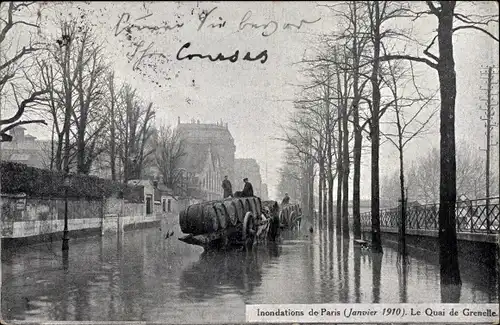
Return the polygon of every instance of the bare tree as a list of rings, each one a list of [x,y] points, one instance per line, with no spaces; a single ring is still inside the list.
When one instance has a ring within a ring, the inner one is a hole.
[[[439,219],[440,261],[441,280],[444,285],[461,283],[458,259],[458,252],[455,217],[455,208],[457,193],[456,185],[455,130],[456,74],[455,69],[453,35],[460,30],[474,30],[482,32],[498,42],[498,36],[494,36],[487,28],[490,24],[498,23],[498,15],[475,15],[470,13],[464,14],[456,11],[457,1],[426,1],[426,9],[417,11],[408,10],[406,14],[412,14],[415,19],[424,16],[432,16],[437,19],[437,33],[423,51],[425,57],[421,57],[404,54],[390,54],[379,57],[380,61],[399,59],[425,63],[437,72],[439,80],[441,104],[440,115],[440,156],[440,196]],[[439,54],[434,54],[430,51],[437,40]]]
[[[116,112],[118,108],[118,95],[116,90],[116,86],[114,72],[108,73],[108,75],[106,84],[108,88],[108,94],[109,98],[106,102],[109,114],[109,123],[108,127],[109,135],[108,141],[109,147],[109,161],[111,172],[111,176],[112,180],[117,180],[117,141],[116,137],[117,133],[116,126]]]
[[[401,207],[400,234],[400,252],[403,257],[403,261],[406,261],[406,204],[405,185],[404,152],[409,142],[427,131],[430,126],[429,123],[437,111],[436,109],[431,110],[427,115],[425,109],[435,96],[426,97],[418,91],[418,87],[414,87],[418,96],[415,98],[403,96],[403,89],[408,90],[410,81],[414,81],[412,67],[410,77],[405,84],[404,77],[408,75],[410,71],[404,69],[401,63],[397,64],[388,62],[388,73],[389,77],[387,81],[390,90],[394,99],[393,109],[394,115],[394,120],[388,123],[396,128],[394,134],[392,130],[388,132],[381,132],[398,151],[399,157],[399,175]],[[420,106],[413,114],[405,114],[405,111],[410,109],[416,104]]]
[[[40,123],[46,124],[43,119],[32,119],[22,120],[25,112],[43,98],[48,91],[44,88],[36,88],[34,83],[31,82],[29,77],[31,70],[33,54],[41,51],[46,47],[42,44],[33,42],[31,37],[27,40],[27,44],[20,45],[15,34],[24,28],[25,32],[24,35],[30,36],[36,30],[40,28],[38,19],[29,19],[28,16],[34,17],[36,15],[26,15],[33,10],[35,2],[0,2],[0,104],[5,106],[7,96],[15,98],[11,106],[15,106],[16,110],[12,116],[0,119],[0,141],[11,141],[11,137],[7,132],[17,126],[25,124]],[[40,17],[41,13],[39,10],[36,17]]]
[[[100,139],[106,123],[105,114],[101,108],[104,101],[105,83],[105,79],[107,72],[107,66],[104,60],[101,46],[97,44],[89,29],[84,29],[80,34],[76,41],[78,41],[78,65],[75,71],[76,77],[75,88],[78,99],[77,104],[72,111],[75,127],[76,153],[76,165],[78,173],[88,174],[91,170],[92,163],[104,150],[104,146]]]
[[[163,183],[171,189],[175,190],[181,180],[182,172],[179,168],[180,164],[180,159],[186,154],[184,141],[181,136],[180,132],[177,131],[168,126],[161,126],[157,133],[154,142],[154,146],[156,147],[155,156],[156,165],[162,178]]]
[[[353,174],[353,230],[355,238],[360,238],[361,234],[360,213],[360,186],[362,143],[362,133],[367,123],[361,125],[360,120],[361,102],[366,83],[370,80],[361,66],[361,62],[367,49],[369,27],[365,22],[367,18],[365,6],[355,1],[345,1],[330,5],[325,5],[339,18],[344,29],[334,39],[336,46],[340,45],[347,49],[347,60],[344,62],[337,62],[336,65],[341,65],[343,69],[351,75],[352,83],[352,97],[349,104],[349,116],[352,116],[352,121],[354,139],[353,158],[354,169]]]
[[[135,90],[131,86],[126,85],[121,92],[122,102],[120,108],[116,114],[117,121],[116,125],[117,129],[118,149],[119,155],[123,168],[123,180],[125,183],[132,179],[141,179],[143,168],[148,160],[154,153],[155,149],[150,146],[151,140],[153,133],[153,124],[155,113],[151,103],[145,105],[138,97]]]
[[[82,27],[74,20],[60,22],[60,37],[48,49],[48,55],[37,58],[37,67],[40,72],[39,85],[48,89],[48,96],[43,106],[48,118],[52,121],[52,146],[50,155],[51,159],[50,169],[63,170],[69,172],[71,166],[77,173],[90,174],[94,162],[105,148],[102,135],[106,121],[106,114],[101,108],[104,102],[105,96],[104,78],[106,74],[107,66],[104,59],[101,46],[97,42],[90,29]]]
[[[303,178],[304,172],[302,164],[298,158],[294,149],[289,147],[285,151],[284,159],[283,160],[284,162],[282,166],[279,170],[280,179],[278,185],[278,192],[281,193],[287,192],[293,201],[301,201],[305,208],[308,201],[307,190],[307,186],[305,186]]]
[[[457,194],[464,195],[471,199],[479,199],[484,198],[486,190],[484,179],[486,171],[484,161],[484,157],[478,154],[478,149],[464,140],[457,145],[457,154],[456,158],[457,164]],[[440,172],[439,168],[440,154],[438,148],[434,148],[424,157],[419,158],[408,170],[408,186],[410,195],[426,203],[436,203],[439,199],[439,178]],[[495,188],[496,184],[490,184],[491,188]]]
[[[310,120],[303,116],[296,114],[294,122],[293,118],[289,124],[288,131],[284,130],[285,137],[277,139],[287,143],[288,151],[286,158],[291,157],[290,154],[295,157],[292,161],[293,161],[300,171],[300,182],[302,198],[302,203],[309,216],[313,216],[315,203],[314,202],[315,166],[318,160],[318,146],[317,148],[318,139],[313,136],[314,130],[309,129],[309,126],[313,126]]]
[[[333,219],[333,195],[334,181],[338,174],[339,170],[333,166],[334,161],[339,161],[337,155],[338,150],[336,149],[337,137],[334,132],[338,121],[338,115],[336,107],[334,83],[335,79],[333,64],[329,61],[328,44],[328,38],[323,39],[327,45],[327,50],[320,52],[318,56],[310,62],[306,60],[302,63],[309,63],[304,73],[309,79],[309,83],[303,86],[303,91],[297,107],[299,113],[302,114],[302,120],[307,122],[304,126],[308,129],[313,131],[313,140],[318,145],[315,148],[317,158],[316,162],[319,168],[318,194],[319,200],[319,205],[318,209],[321,223],[326,218]],[[333,220],[330,219],[329,226],[333,226]]]

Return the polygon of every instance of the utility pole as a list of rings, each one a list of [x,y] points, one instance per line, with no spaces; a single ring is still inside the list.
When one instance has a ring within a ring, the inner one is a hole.
[[[490,227],[490,175],[491,153],[491,147],[496,145],[491,143],[492,135],[492,130],[494,126],[493,117],[495,113],[492,107],[492,98],[493,94],[492,89],[494,84],[498,84],[493,81],[493,67],[489,67],[481,71],[481,75],[482,79],[486,79],[486,89],[480,89],[482,90],[486,90],[487,98],[481,100],[486,102],[486,116],[480,119],[485,121],[486,133],[486,177],[486,202],[485,206],[486,218],[486,225],[489,233]],[[500,165],[500,158],[499,163]]]

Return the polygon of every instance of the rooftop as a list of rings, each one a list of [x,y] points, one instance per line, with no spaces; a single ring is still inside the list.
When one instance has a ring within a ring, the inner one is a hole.
[[[192,120],[188,123],[181,123],[180,118],[179,118],[177,127],[179,131],[183,132],[185,137],[190,138],[201,138],[209,136],[209,137],[226,138],[231,141],[235,141],[231,134],[228,128],[228,123],[225,123],[222,121],[214,123],[202,123],[198,120]]]

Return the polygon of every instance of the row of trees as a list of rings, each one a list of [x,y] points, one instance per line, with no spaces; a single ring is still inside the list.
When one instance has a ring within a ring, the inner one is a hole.
[[[385,140],[397,149],[399,161],[399,197],[405,202],[406,175],[404,154],[408,144],[420,135],[435,129],[434,118],[439,111],[440,143],[436,165],[439,175],[439,231],[441,273],[445,282],[460,283],[455,222],[455,206],[457,195],[457,179],[455,139],[455,114],[456,80],[453,45],[453,35],[462,30],[469,29],[486,34],[498,42],[497,37],[488,31],[489,25],[498,20],[498,16],[484,16],[458,12],[456,1],[405,2],[401,1],[345,1],[327,6],[339,22],[337,30],[321,39],[317,56],[303,61],[305,74],[309,81],[295,103],[295,113],[283,128],[284,136],[280,139],[285,141],[292,154],[288,153],[287,158],[294,157],[291,164],[287,162],[282,170],[281,188],[292,179],[298,180],[295,184],[309,213],[313,215],[315,189],[313,185],[317,183],[320,220],[331,225],[335,223],[337,234],[350,235],[349,212],[349,198],[353,203],[353,235],[360,238],[360,174],[364,152],[369,148],[371,179],[372,250],[382,252],[380,232],[380,146]],[[412,21],[420,25],[436,23],[437,33],[425,46],[411,30]],[[430,83],[420,75],[427,68],[437,72],[438,89],[426,88]],[[423,52],[424,56],[411,55],[413,51]],[[474,7],[466,3],[463,8],[468,10]],[[332,192],[336,192],[335,204]]]
[[[145,102],[133,87],[125,82],[120,83],[106,57],[103,43],[95,36],[91,28],[75,18],[58,22],[58,37],[55,41],[40,32],[41,9],[34,15],[35,3],[2,3],[3,28],[0,34],[1,45],[15,26],[30,35],[29,45],[20,49],[12,48],[10,52],[3,52],[0,91],[4,97],[14,97],[17,110],[13,117],[0,121],[1,125],[9,125],[1,130],[3,136],[8,138],[7,131],[18,125],[33,123],[44,123],[52,129],[52,141],[47,153],[47,169],[85,174],[93,173],[97,169],[109,169],[111,179],[125,182],[150,176],[160,176],[166,185],[172,187],[179,181],[180,173],[178,169],[179,160],[184,154],[183,142],[180,135],[168,125],[155,128],[155,110],[152,102]],[[40,119],[32,120],[21,120],[36,113]],[[15,44],[14,39],[21,34],[12,34],[9,44]],[[10,93],[3,91],[6,84],[11,86]],[[29,17],[39,17],[32,22]],[[33,114],[25,114],[28,110]]]
[[[405,177],[407,186],[408,200],[415,200],[423,204],[433,204],[439,201],[439,149],[434,147],[427,154],[411,163],[406,169]],[[464,195],[469,199],[482,199],[486,197],[486,185],[485,181],[486,173],[486,165],[484,155],[480,155],[477,147],[464,141],[458,143],[456,156],[457,166],[456,174],[457,180],[457,193],[458,197]],[[393,203],[400,199],[399,176],[399,170],[398,172],[385,176],[381,184],[381,200]],[[498,184],[497,186],[498,173],[494,173],[490,187],[490,193],[494,195],[498,195]]]

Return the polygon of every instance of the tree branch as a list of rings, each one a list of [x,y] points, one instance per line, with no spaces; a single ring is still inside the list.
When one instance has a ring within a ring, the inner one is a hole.
[[[381,56],[379,60],[381,61],[398,60],[407,60],[411,61],[424,63],[434,69],[437,69],[438,65],[430,60],[425,58],[415,57],[408,55],[383,55],[385,56]]]
[[[499,38],[497,37],[496,37],[488,31],[480,27],[471,25],[468,25],[464,26],[460,26],[453,28],[452,32],[455,32],[459,30],[468,29],[473,29],[478,30],[484,33],[489,36],[494,40],[498,42],[499,42]]]
[[[26,99],[21,102],[16,113],[13,117],[7,119],[1,120],[0,121],[0,125],[9,124],[14,122],[21,118],[27,105],[32,102],[36,100],[38,96],[40,96],[49,92],[48,90],[44,90],[40,91],[36,91],[32,93],[30,97]]]
[[[14,128],[21,125],[32,124],[42,124],[47,125],[46,121],[41,119],[37,120],[21,121],[19,121],[14,123],[6,127],[0,131],[0,133],[5,133]]]

